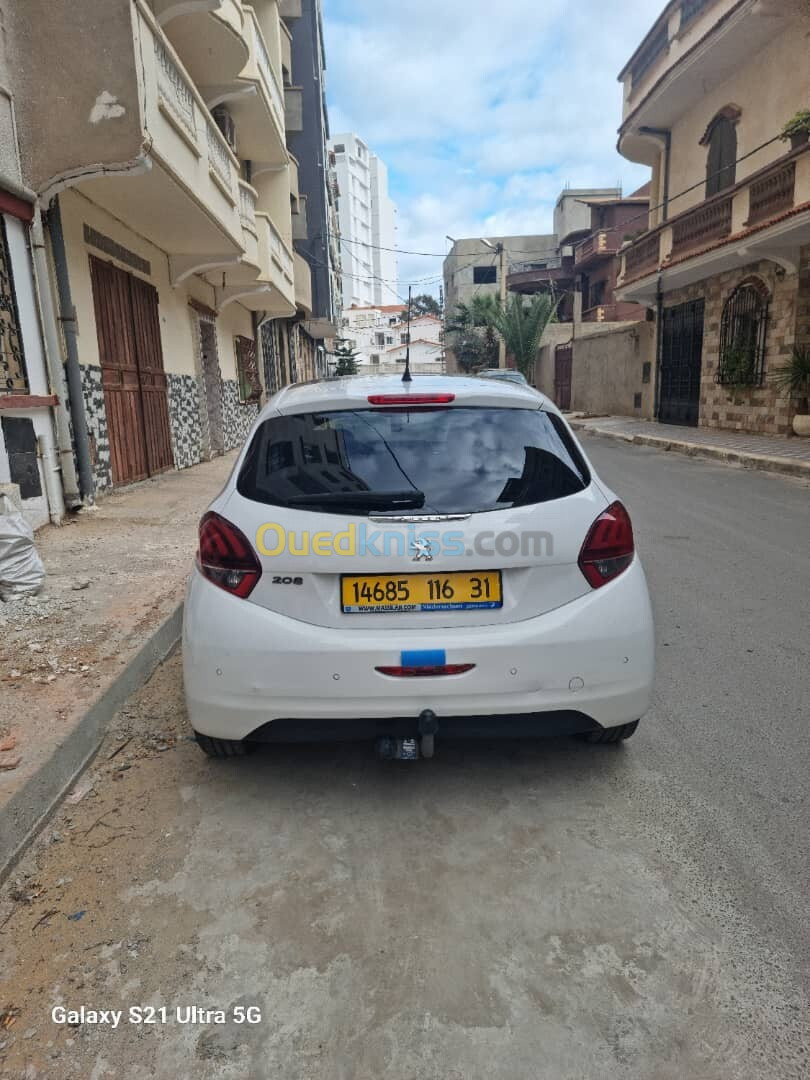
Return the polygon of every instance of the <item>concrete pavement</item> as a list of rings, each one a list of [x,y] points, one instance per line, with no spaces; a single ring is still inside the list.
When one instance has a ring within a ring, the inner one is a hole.
[[[758,470],[802,477],[810,479],[810,439],[750,434],[736,431],[656,423],[635,418],[618,416],[584,417],[573,413],[569,419],[573,428],[580,432],[686,454],[705,457]]]
[[[810,902],[807,895],[810,744],[807,738],[810,485],[602,440],[585,440],[588,453],[631,509],[656,606],[659,670],[655,704],[625,748],[589,747],[569,742],[437,746],[437,759],[413,765],[375,762],[362,746],[273,748],[245,761],[209,763],[188,739],[180,692],[179,658],[174,656],[121,712],[76,800],[60,809],[4,891],[0,909],[3,998],[20,1012],[0,1037],[0,1077],[89,1077],[326,1080],[790,1080],[806,1076],[809,1047]],[[113,1008],[166,1005],[167,1024],[67,1027],[52,1024],[49,1010],[57,1003]],[[174,1009],[192,1004],[226,1011],[224,1024],[178,1023]],[[236,1005],[259,1007],[261,1023],[236,1024]]]

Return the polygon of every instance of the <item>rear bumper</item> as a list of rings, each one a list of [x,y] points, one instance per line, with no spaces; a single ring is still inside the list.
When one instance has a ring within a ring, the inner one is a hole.
[[[422,630],[344,630],[312,626],[227,595],[193,571],[186,599],[183,639],[185,689],[191,723],[196,730],[211,737],[274,739],[358,737],[400,733],[426,708],[436,713],[442,735],[554,734],[620,725],[639,718],[649,706],[654,666],[653,625],[645,578],[639,561],[613,583],[539,617],[508,625]],[[447,663],[474,663],[476,668],[464,674],[421,679],[394,679],[375,672],[377,665],[399,665],[402,650],[445,649]]]

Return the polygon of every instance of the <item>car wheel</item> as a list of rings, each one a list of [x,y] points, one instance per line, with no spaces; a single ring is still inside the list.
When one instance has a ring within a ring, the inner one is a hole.
[[[245,756],[251,752],[253,747],[249,744],[241,740],[231,740],[214,738],[195,732],[196,741],[200,748],[208,757],[220,759]]]
[[[625,740],[631,737],[635,732],[640,722],[637,720],[630,723],[620,726],[583,733],[581,737],[584,741],[593,744],[600,744],[617,743]]]

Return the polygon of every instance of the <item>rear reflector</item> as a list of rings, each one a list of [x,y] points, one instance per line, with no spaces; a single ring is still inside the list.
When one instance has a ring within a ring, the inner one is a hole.
[[[612,503],[593,523],[580,553],[578,564],[586,579],[593,588],[599,588],[614,579],[631,565],[634,555],[634,539],[632,525],[628,512],[619,501]]]
[[[415,677],[426,677],[463,674],[473,669],[476,664],[443,664],[445,665],[421,666],[379,666],[374,670],[386,676],[406,678]]]
[[[455,393],[415,394],[380,394],[367,396],[369,403],[375,405],[395,405],[399,406],[408,405],[447,404],[455,400]]]
[[[197,565],[204,577],[230,594],[242,598],[248,597],[261,576],[262,571],[256,555],[248,540],[237,527],[215,512],[207,512],[201,520],[199,530],[199,547],[197,557]]]

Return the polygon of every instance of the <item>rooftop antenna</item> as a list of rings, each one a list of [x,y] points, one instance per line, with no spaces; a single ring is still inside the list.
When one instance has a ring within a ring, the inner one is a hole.
[[[406,344],[406,350],[405,367],[401,382],[408,383],[412,381],[412,377],[410,371],[410,331],[411,317],[412,295],[412,286],[409,286],[408,308],[407,329],[406,335],[407,339]]]

